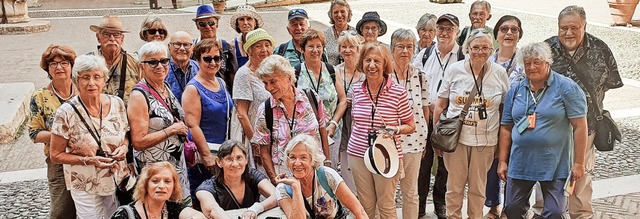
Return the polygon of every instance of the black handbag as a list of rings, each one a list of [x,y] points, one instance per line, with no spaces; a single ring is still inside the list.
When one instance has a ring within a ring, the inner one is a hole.
[[[602,151],[613,151],[616,141],[621,142],[622,136],[620,131],[616,124],[611,117],[609,111],[605,110],[602,110],[602,114],[596,117],[596,129],[594,143],[597,150]]]
[[[446,152],[453,152],[456,150],[463,122],[468,112],[468,109],[475,98],[478,89],[474,86],[471,91],[460,114],[457,116],[450,118],[446,117],[446,110],[443,110],[431,136],[432,146],[436,149]]]

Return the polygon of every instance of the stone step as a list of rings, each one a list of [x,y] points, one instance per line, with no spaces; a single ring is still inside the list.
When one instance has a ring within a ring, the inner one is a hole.
[[[34,84],[30,82],[20,82],[16,83],[0,83],[0,93],[4,94],[0,96],[0,116],[0,140],[0,144],[9,142],[15,139],[16,134],[27,117],[30,114],[29,103],[32,93],[36,90]]]

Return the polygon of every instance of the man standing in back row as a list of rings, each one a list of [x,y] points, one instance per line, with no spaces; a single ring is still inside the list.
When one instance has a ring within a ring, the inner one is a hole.
[[[586,33],[586,14],[583,7],[573,5],[565,8],[558,15],[558,35],[545,40],[550,46],[553,54],[553,62],[551,69],[570,78],[578,83],[587,97],[587,112],[588,132],[587,151],[585,157],[585,175],[576,182],[574,193],[569,198],[569,211],[571,218],[590,218],[594,215],[591,203],[592,195],[592,180],[595,161],[595,148],[593,143],[597,127],[595,127],[596,116],[601,115],[603,107],[603,100],[607,90],[623,87],[615,58],[606,43],[591,34]]]

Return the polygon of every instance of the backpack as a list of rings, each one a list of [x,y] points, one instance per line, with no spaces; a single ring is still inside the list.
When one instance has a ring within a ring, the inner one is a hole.
[[[434,49],[435,51],[435,44],[433,44],[426,48],[426,50],[424,54],[423,53],[422,62],[422,63],[423,68],[425,64],[431,54]],[[458,59],[457,61],[463,60],[465,56],[464,55],[462,51],[462,47],[460,46],[459,45],[458,55]]]
[[[270,151],[274,141],[273,140],[273,109],[271,105],[271,97],[264,101],[265,109],[265,119],[266,125],[269,131],[270,137]],[[311,103],[311,106],[318,122],[320,122],[320,117],[318,113],[318,100],[315,93],[312,89],[303,89],[303,90],[307,96],[307,97]]]
[[[330,74],[330,76],[335,87],[336,81],[336,76],[334,66],[326,62],[323,62],[325,66]],[[295,74],[296,80],[298,80],[300,76],[301,72],[301,64],[299,64],[294,67],[295,69]],[[296,82],[296,86],[297,88],[297,84]]]

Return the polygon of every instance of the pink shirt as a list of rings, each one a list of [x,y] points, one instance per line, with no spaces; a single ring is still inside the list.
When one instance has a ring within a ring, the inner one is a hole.
[[[388,126],[397,126],[408,123],[414,119],[411,106],[409,105],[408,92],[401,86],[395,83],[387,76],[386,81],[378,97],[377,105],[375,115],[373,119],[373,125],[376,129],[386,124]],[[360,157],[364,157],[364,153],[368,146],[367,139],[368,131],[372,129],[371,121],[372,119],[372,109],[375,99],[371,100],[366,84],[367,80],[354,85],[352,104],[353,127],[347,150],[348,155]],[[398,151],[398,155],[402,158],[402,150],[400,142],[400,135],[395,135],[396,147]],[[369,88],[373,92],[377,92],[378,88]]]

